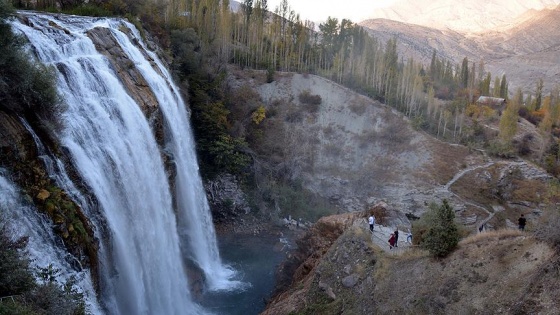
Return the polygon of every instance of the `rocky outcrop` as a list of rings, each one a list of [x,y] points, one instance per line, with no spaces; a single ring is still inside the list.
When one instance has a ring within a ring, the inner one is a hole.
[[[279,268],[277,272],[277,280],[276,295],[270,302],[267,308],[262,314],[269,315],[287,314],[302,309],[306,304],[305,292],[309,290],[318,266],[324,259],[326,254],[340,237],[353,226],[362,226],[370,212],[354,212],[324,217],[317,221],[297,242],[298,248]],[[349,288],[356,285],[361,277],[357,274],[352,273],[342,276],[339,284]],[[332,300],[337,299],[332,287],[325,283],[318,282],[319,287],[325,296]],[[379,203],[369,210],[375,212],[385,212],[387,204]],[[355,244],[361,250],[370,251],[369,245],[361,241]]]
[[[318,222],[300,242],[301,249],[295,256],[299,255],[299,265],[295,266],[291,284],[275,296],[262,314],[269,315],[310,314],[350,314],[354,315],[389,314],[458,314],[467,310],[470,314],[557,314],[560,310],[560,305],[556,302],[560,296],[557,284],[560,279],[558,252],[545,243],[536,240],[532,235],[515,230],[506,230],[477,234],[461,241],[458,248],[446,258],[434,259],[425,252],[416,248],[385,252],[375,245],[360,214],[345,214],[324,218]]]
[[[209,203],[212,209],[214,222],[226,222],[233,217],[248,214],[251,210],[245,194],[242,190],[239,182],[234,176],[227,174],[223,174],[214,179],[207,181],[205,188]]]
[[[97,273],[97,259],[98,241],[94,234],[91,223],[82,210],[48,175],[43,161],[39,158],[39,154],[35,141],[23,124],[21,119],[6,112],[0,111],[0,167],[8,170],[11,178],[21,189],[23,194],[43,213],[52,221],[55,233],[60,236],[67,249],[76,259],[74,266],[78,270],[82,268],[90,268],[95,280]],[[49,148],[53,153],[56,148]]]
[[[108,59],[122,83],[129,92],[129,94],[146,114],[150,114],[158,108],[158,101],[140,72],[135,66],[135,64],[131,61],[113,36],[110,29],[103,27],[97,27],[88,32],[88,36],[96,46],[96,50],[102,54]],[[145,57],[149,60],[152,60],[147,56]]]

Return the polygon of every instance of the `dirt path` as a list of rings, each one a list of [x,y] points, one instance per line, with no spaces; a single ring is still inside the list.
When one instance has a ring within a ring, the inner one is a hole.
[[[398,247],[391,249],[388,242],[390,235],[394,232],[393,228],[380,225],[375,225],[373,233],[371,234],[371,238],[372,242],[379,246],[383,250],[390,253],[399,254],[403,252],[408,248],[413,245],[407,241],[408,231],[403,231],[399,230]],[[369,225],[364,224],[363,228],[369,230]]]

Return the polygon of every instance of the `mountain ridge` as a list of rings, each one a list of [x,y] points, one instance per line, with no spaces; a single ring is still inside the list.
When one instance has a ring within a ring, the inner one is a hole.
[[[560,30],[556,26],[560,16],[560,5],[550,9],[527,11],[523,17],[518,20],[517,24],[483,33],[465,33],[448,29],[445,30],[385,19],[372,19],[361,22],[360,25],[366,28],[370,34],[384,42],[392,38],[396,38],[399,52],[406,58],[413,58],[427,64],[434,50],[440,56],[459,64],[465,56],[472,62],[484,61],[486,69],[494,75],[507,75],[511,93],[519,86],[526,93],[533,92],[536,83],[539,78],[543,78],[545,85],[544,90],[549,92],[560,80]]]
[[[371,14],[369,19],[382,18],[439,29],[449,29],[466,33],[478,32],[490,30],[500,26],[508,25],[528,11],[532,9],[539,10],[552,8],[560,4],[559,0],[516,0],[512,1],[508,0],[499,0],[479,1],[459,2],[451,0],[439,0],[435,1],[427,0],[414,1],[410,0],[400,0],[390,7],[376,9]]]

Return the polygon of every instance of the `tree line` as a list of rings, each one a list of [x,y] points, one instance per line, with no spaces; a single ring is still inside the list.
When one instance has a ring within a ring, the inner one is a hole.
[[[396,38],[381,43],[364,28],[349,20],[330,17],[319,25],[303,19],[291,7],[287,0],[283,0],[276,8],[270,8],[267,0],[245,0],[236,7],[228,0],[97,0],[86,3],[82,0],[52,1],[36,1],[36,6],[52,7],[54,3],[69,10],[81,10],[98,14],[115,14],[127,16],[133,21],[140,20],[172,54],[176,73],[185,80],[194,80],[192,73],[211,63],[212,69],[206,68],[206,84],[217,86],[215,80],[223,80],[223,76],[216,73],[224,70],[223,64],[230,63],[246,68],[268,70],[271,81],[275,71],[290,71],[320,75],[381,101],[399,110],[412,119],[414,125],[448,141],[492,148],[497,154],[506,156],[524,151],[514,141],[517,120],[520,115],[538,126],[547,143],[540,150],[539,159],[555,160],[550,166],[557,169],[559,159],[557,137],[560,133],[558,126],[560,100],[557,87],[548,95],[543,95],[543,79],[537,80],[534,93],[524,94],[519,89],[510,97],[509,82],[505,74],[494,76],[485,69],[484,60],[476,62],[465,57],[459,65],[439,56],[435,50],[428,66],[416,60],[398,55]],[[202,116],[224,122],[204,153],[215,151],[212,145],[227,142],[230,150],[243,143],[242,139],[228,139],[227,107],[224,97],[210,93],[217,97],[210,108],[203,104],[199,108]],[[503,116],[497,116],[494,109],[474,104],[480,95],[504,98],[508,104]],[[499,136],[485,135],[483,124],[485,119],[500,119]],[[32,1],[14,0],[20,7],[29,7]],[[192,97],[190,106],[194,105],[200,97]],[[216,103],[223,103],[223,110],[216,110]],[[100,12],[83,9],[95,6]],[[201,130],[200,136],[207,134]]]

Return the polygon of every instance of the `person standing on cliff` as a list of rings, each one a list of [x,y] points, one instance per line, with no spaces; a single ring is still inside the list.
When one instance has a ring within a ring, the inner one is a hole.
[[[524,230],[526,223],[526,219],[522,213],[520,217],[518,220],[518,222],[519,230],[524,231]]]
[[[374,215],[370,215],[369,219],[368,220],[369,225],[370,227],[370,231],[372,232],[374,231],[375,219]]]
[[[394,240],[395,245],[393,246],[398,247],[398,238],[399,234],[398,229],[395,229],[394,233],[395,241]]]
[[[390,250],[391,249],[394,247],[395,243],[395,236],[393,232],[392,234],[391,232],[390,237],[388,241],[390,246]]]

